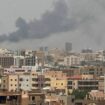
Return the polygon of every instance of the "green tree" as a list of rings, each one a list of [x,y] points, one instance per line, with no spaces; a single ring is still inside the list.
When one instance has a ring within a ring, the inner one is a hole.
[[[76,96],[75,97],[75,99],[84,99],[88,93],[90,91],[86,90],[73,90],[72,95]]]

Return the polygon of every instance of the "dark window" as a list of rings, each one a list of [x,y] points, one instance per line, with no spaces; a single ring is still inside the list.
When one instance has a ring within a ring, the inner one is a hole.
[[[23,81],[23,78],[18,79],[21,81]]]
[[[38,81],[38,78],[32,78],[32,81]]]
[[[32,101],[35,101],[35,97],[32,97]]]
[[[5,83],[5,80],[2,81]]]

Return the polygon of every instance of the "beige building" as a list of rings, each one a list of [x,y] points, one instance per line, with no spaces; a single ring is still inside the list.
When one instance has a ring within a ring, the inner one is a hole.
[[[38,89],[38,74],[35,72],[33,72],[29,75],[31,75],[30,79],[31,77],[31,87],[32,85],[31,89],[33,89],[31,90]]]
[[[51,87],[55,89],[58,94],[61,94],[59,93],[63,94],[67,94],[67,80],[65,79],[52,79],[51,82]]]
[[[19,79],[18,81],[19,77],[18,75],[8,75],[8,91],[17,91],[19,88]]]
[[[104,83],[105,85],[104,77],[100,77],[99,80],[99,89],[100,91],[104,91],[104,86],[105,88]]]
[[[101,101],[105,99],[105,97],[104,92],[96,90],[91,90],[93,91],[89,92],[89,98],[92,100],[100,100]]]
[[[90,75],[94,75],[95,77],[104,76],[105,72],[105,67],[101,66],[84,66],[80,68],[80,74]]]
[[[63,71],[58,71],[52,70],[48,70],[44,72],[45,77],[54,78],[65,78],[66,77],[66,73],[63,73]]]

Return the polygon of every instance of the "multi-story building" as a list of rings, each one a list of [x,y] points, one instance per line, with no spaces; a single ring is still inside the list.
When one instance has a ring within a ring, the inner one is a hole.
[[[100,55],[98,53],[88,52],[86,53],[80,53],[81,61],[86,61],[84,62],[91,61],[95,61],[96,60],[98,55]]]
[[[80,68],[80,74],[90,74],[96,76],[103,76],[105,73],[105,67],[101,66],[84,66]]]
[[[31,89],[33,90],[38,89],[39,86],[38,81],[38,74],[36,72],[32,72],[31,75]]]
[[[64,58],[64,65],[69,66],[76,66],[80,65],[80,63],[81,61],[79,56],[75,55],[71,55]]]
[[[50,83],[48,78],[44,78],[46,77],[42,74],[34,72],[32,72],[31,75],[31,89],[33,90],[37,89],[41,89],[47,86],[50,86]]]
[[[54,87],[58,94],[62,93],[60,94],[67,94],[67,82],[66,78],[62,79],[64,78],[60,79],[52,79],[51,82],[51,86],[53,89]]]
[[[99,81],[95,79],[92,79],[90,75],[90,79],[86,78],[87,79],[82,79],[82,76],[76,76],[72,78],[69,78],[68,81],[68,85],[67,83],[68,87],[68,90],[78,89],[81,90],[98,90],[99,86]]]
[[[27,67],[23,66],[24,67],[20,68],[16,66],[12,66],[9,68],[4,68],[4,73],[5,75],[14,74],[19,74],[30,73],[32,69],[32,67],[31,66]]]
[[[8,90],[8,76],[2,76],[1,79],[1,84],[0,89],[3,90]]]
[[[46,76],[44,76],[44,87],[51,87],[51,78],[50,78]]]
[[[19,89],[22,90],[27,91],[31,91],[31,78],[29,73],[23,73],[25,74],[20,74],[19,77],[19,83],[18,81],[19,85]]]
[[[99,78],[99,91],[105,91],[105,85],[104,87],[105,83],[104,76],[103,76]]]
[[[3,67],[8,67],[8,68],[13,65],[14,65],[14,60],[13,56],[9,55],[4,55],[6,54],[2,55],[4,54],[1,55],[0,53],[0,65]]]
[[[1,77],[4,73],[4,68],[0,66],[0,75]]]
[[[34,66],[35,64],[35,56],[26,56],[24,60],[24,65],[27,66]]]
[[[66,69],[62,70],[63,73],[66,74],[67,78],[68,77],[76,75],[79,75],[80,73],[80,68],[78,67],[73,67]]]
[[[35,54],[36,55],[38,59],[38,63],[42,65],[43,66],[45,62],[45,55],[44,51],[36,51]]]
[[[11,74],[13,75],[8,75],[8,91],[18,91],[19,87],[19,76],[17,75],[15,75]]]
[[[14,66],[21,67],[24,65],[24,56],[14,56]]]
[[[59,71],[51,70],[46,70],[48,71],[44,71],[44,73],[45,77],[54,78],[65,78],[66,77],[66,73],[63,73],[63,71]]]

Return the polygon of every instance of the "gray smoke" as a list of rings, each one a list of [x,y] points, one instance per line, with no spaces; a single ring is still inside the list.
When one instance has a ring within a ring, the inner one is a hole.
[[[18,30],[14,32],[9,34],[10,35],[1,35],[0,37],[0,41],[3,42],[7,40],[12,42],[16,42],[21,41],[21,40],[30,38],[31,39],[33,38],[38,39],[47,37],[55,33],[64,32],[68,31],[74,27],[76,27],[73,25],[75,25],[73,20],[68,18],[68,8],[66,2],[64,0],[60,0],[54,3],[54,7],[53,10],[45,12],[39,20],[37,19],[28,23],[23,19],[22,18],[18,18],[16,22],[16,26]]]
[[[28,23],[23,19],[22,18],[18,18],[16,22],[17,31],[11,33],[8,35],[0,35],[0,42],[8,41],[13,42],[18,42],[24,39],[40,39],[45,38],[49,36],[54,34],[59,33],[65,32],[78,30],[82,33],[80,36],[81,38],[83,34],[84,35],[89,37],[94,40],[97,44],[100,44],[102,42],[103,38],[104,28],[103,30],[100,26],[102,22],[103,24],[102,20],[100,23],[101,18],[97,15],[100,15],[100,11],[103,10],[104,10],[105,4],[104,0],[83,0],[59,0],[54,3],[54,7],[53,10],[50,10],[46,12],[42,15],[40,19],[36,19]],[[103,8],[101,9],[99,9],[99,8]],[[97,6],[98,8],[97,10]]]

